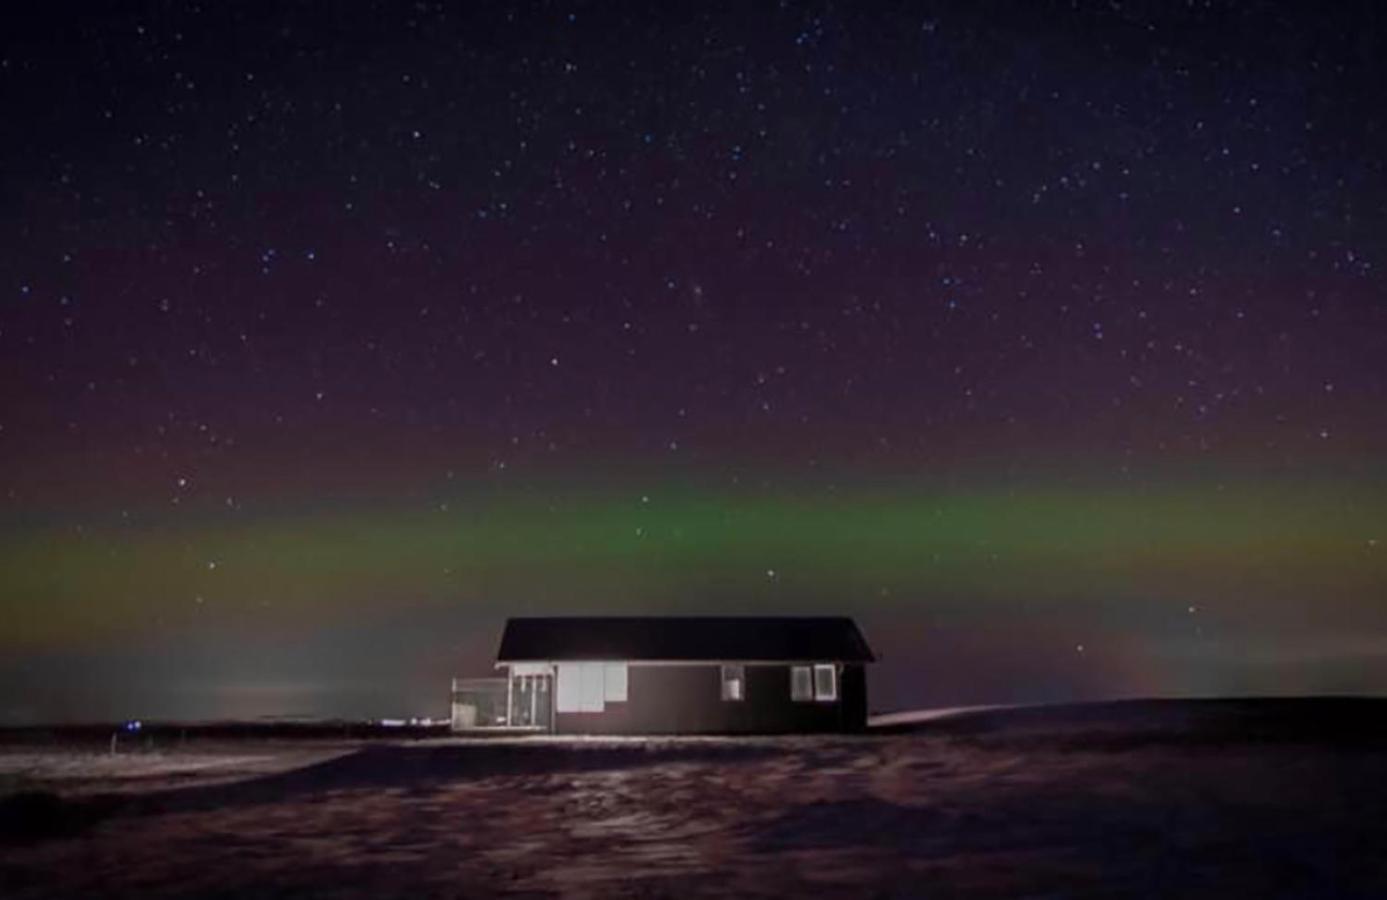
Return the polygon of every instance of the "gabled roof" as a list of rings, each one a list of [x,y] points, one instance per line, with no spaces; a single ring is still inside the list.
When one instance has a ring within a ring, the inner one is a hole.
[[[875,657],[852,619],[845,617],[556,617],[548,618],[512,618],[507,621],[498,653],[498,662],[603,660],[690,661],[807,661],[872,662]]]

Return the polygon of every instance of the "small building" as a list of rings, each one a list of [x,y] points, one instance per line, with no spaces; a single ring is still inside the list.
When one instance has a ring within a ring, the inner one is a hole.
[[[496,666],[504,672],[504,710],[481,722],[454,690],[454,728],[498,726],[566,734],[705,734],[857,731],[866,727],[867,709],[865,665],[876,659],[854,622],[847,617],[561,617],[511,619],[506,623]]]

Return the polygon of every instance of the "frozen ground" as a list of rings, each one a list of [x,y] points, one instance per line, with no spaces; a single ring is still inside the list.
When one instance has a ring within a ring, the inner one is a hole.
[[[31,748],[0,753],[0,794],[29,790],[50,790],[69,798],[88,795],[135,794],[176,786],[240,780],[304,766],[346,753],[349,749],[301,746],[276,748],[237,747],[162,751],[123,751],[116,753],[86,749],[47,751]]]
[[[946,717],[899,719],[867,736],[763,739],[454,741],[336,745],[246,743],[172,752],[132,767],[128,781],[85,753],[85,763],[58,749],[46,764],[31,746],[21,776],[15,751],[7,769],[10,789],[31,791],[1,802],[0,897],[62,896],[579,897],[795,897],[1034,896],[1387,897],[1387,701],[1308,700],[1133,703],[1046,709],[965,711]]]

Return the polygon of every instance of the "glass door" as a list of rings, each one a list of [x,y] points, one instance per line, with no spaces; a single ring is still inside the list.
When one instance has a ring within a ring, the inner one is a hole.
[[[552,675],[517,675],[510,678],[510,725],[514,727],[531,728],[550,728],[552,721]]]

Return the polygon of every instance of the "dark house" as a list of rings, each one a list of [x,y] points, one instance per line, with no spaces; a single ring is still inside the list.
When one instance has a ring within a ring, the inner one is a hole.
[[[693,734],[855,731],[865,728],[867,712],[865,665],[875,657],[853,621],[843,617],[568,617],[511,619],[507,622],[498,653],[497,667],[506,671],[506,726],[572,734]]]

